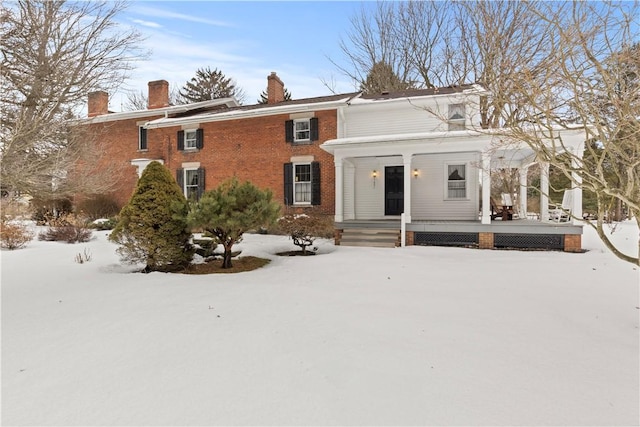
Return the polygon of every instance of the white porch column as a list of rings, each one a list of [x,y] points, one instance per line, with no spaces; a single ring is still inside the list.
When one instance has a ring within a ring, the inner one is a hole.
[[[527,208],[528,210],[527,201],[527,185],[528,167],[521,167],[519,170],[519,183],[520,187],[519,196],[519,202],[520,218],[527,218]]]
[[[572,202],[571,211],[572,217],[571,222],[574,224],[580,224],[583,212],[582,211],[582,176],[572,171]],[[584,144],[580,143],[574,150],[574,156],[572,159],[572,167],[575,171],[582,166],[582,160],[584,149]]]
[[[549,164],[546,162],[541,162],[540,165],[540,218],[543,222],[549,220],[549,202],[548,198],[549,190]]]
[[[411,223],[411,186],[412,172],[411,165],[412,155],[403,154],[404,176],[404,205],[405,223]]]
[[[335,222],[342,222],[344,218],[344,196],[343,192],[344,188],[343,183],[343,157],[334,157],[335,167],[335,216],[334,218]]]
[[[491,190],[491,178],[490,174],[491,168],[491,157],[490,153],[483,153],[481,163],[482,197],[482,207],[481,224],[491,224],[491,208],[490,204]]]

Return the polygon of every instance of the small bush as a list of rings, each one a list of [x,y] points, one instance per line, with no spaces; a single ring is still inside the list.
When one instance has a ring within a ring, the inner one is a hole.
[[[67,198],[55,199],[39,199],[35,198],[31,200],[32,211],[33,209],[32,219],[39,225],[50,225],[51,221],[56,220],[67,215],[72,212],[72,204],[71,200]]]
[[[314,244],[315,238],[332,236],[333,230],[333,223],[330,219],[330,217],[316,214],[288,214],[278,220],[278,226],[280,230],[291,237],[295,245],[300,247],[303,253],[306,254],[306,248]]]
[[[0,246],[10,250],[18,249],[23,247],[33,239],[33,233],[25,225],[10,222],[3,219],[0,223]]]
[[[108,218],[113,217],[119,213],[120,209],[117,202],[111,196],[98,194],[100,195],[93,195],[79,203],[76,207],[76,212],[81,212],[90,219],[94,220],[102,218]]]
[[[103,219],[99,219],[94,221],[89,224],[89,228],[100,231],[108,230],[112,230],[117,224],[117,218],[113,217],[114,218]]]
[[[92,238],[92,231],[88,227],[88,223],[86,219],[83,219],[71,214],[67,214],[49,222],[50,224],[49,228],[39,234],[38,239],[44,241],[63,241],[68,243],[87,242]]]
[[[77,263],[82,264],[91,261],[92,257],[91,251],[85,248],[83,252],[84,253],[80,253],[76,254],[75,258],[74,258]]]

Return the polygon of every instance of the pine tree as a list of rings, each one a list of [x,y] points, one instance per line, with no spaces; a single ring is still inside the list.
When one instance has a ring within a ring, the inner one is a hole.
[[[265,90],[260,93],[260,97],[257,101],[258,104],[267,104],[268,102],[268,95],[267,90]],[[284,101],[288,101],[292,99],[292,98],[291,94],[287,88],[284,88]]]
[[[195,76],[180,89],[179,94],[185,103],[191,103],[230,97],[234,97],[241,103],[245,96],[241,89],[237,87],[235,81],[231,78],[226,77],[221,70],[216,69],[212,70],[208,67],[198,69]]]
[[[205,192],[189,214],[189,222],[191,226],[200,227],[215,238],[217,242],[224,246],[224,254],[222,268],[232,268],[231,254],[232,246],[236,243],[240,242],[244,233],[249,230],[271,225],[279,216],[280,208],[277,202],[272,200],[272,192],[268,190],[261,190],[248,181],[242,184],[234,177],[221,184],[218,188]]]
[[[187,223],[188,205],[184,195],[170,173],[161,163],[153,161],[147,166],[140,177],[135,191],[128,203],[120,212],[119,220],[109,239],[121,245],[117,250],[125,263],[145,263],[144,272],[178,270],[187,266],[193,257],[193,250],[189,242],[191,233]]]
[[[368,94],[399,91],[408,89],[413,86],[409,83],[401,80],[390,65],[382,61],[380,61],[373,65],[365,80],[361,85],[361,90]]]

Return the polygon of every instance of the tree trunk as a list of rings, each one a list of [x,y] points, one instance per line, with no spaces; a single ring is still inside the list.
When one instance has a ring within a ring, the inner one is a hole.
[[[224,250],[222,268],[224,269],[231,268],[233,267],[232,262],[232,246],[226,247],[228,246],[224,245]]]

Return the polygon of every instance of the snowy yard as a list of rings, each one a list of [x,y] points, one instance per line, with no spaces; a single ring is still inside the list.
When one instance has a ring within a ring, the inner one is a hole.
[[[246,235],[242,255],[268,256],[273,262],[254,272],[218,275],[134,274],[131,267],[120,264],[114,247],[100,231],[90,243],[74,245],[34,241],[26,249],[2,252],[2,425],[11,425],[393,425],[636,425],[639,421],[639,270],[606,252],[587,227],[582,242],[588,253],[500,251],[434,247],[413,247],[393,249],[338,247],[322,240],[317,257],[276,257],[273,253],[295,248],[285,236]],[[639,231],[629,222],[613,235],[633,254]],[[79,265],[73,258],[86,249],[92,254],[92,261]]]

